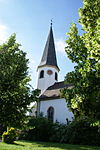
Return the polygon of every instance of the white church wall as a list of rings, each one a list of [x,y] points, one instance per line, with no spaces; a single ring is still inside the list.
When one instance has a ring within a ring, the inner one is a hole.
[[[40,103],[40,112],[42,112],[44,117],[45,115],[47,118],[47,112],[48,108],[52,106],[54,109],[54,122],[58,121],[60,123],[64,123],[65,124],[67,122],[66,119],[69,118],[67,119],[71,121],[73,117],[73,113],[71,111],[70,113],[67,107],[67,104],[64,98],[61,99],[57,99],[42,101]]]
[[[55,71],[58,75],[58,72],[56,68],[48,66],[45,66],[38,69],[38,79],[37,88],[42,90],[41,91],[41,92],[45,91],[48,87],[52,85],[56,82],[58,81],[56,80],[55,79]],[[40,73],[43,69],[44,71],[44,78],[39,78],[40,74]],[[53,71],[52,72],[52,74],[50,75],[46,72],[49,70]]]

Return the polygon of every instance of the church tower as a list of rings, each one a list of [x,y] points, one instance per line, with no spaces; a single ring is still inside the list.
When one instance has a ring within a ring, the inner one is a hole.
[[[52,26],[52,22],[51,24],[49,34],[47,39],[43,54],[42,58],[37,70],[38,72],[38,81],[37,88],[41,90],[41,93],[43,93],[48,87],[52,85],[56,82],[58,81],[58,76],[59,68],[57,64],[56,54],[54,40]]]

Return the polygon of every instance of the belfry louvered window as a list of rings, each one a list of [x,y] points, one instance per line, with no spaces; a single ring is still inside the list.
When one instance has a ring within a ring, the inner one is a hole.
[[[55,80],[58,80],[58,76],[56,72],[55,73]]]

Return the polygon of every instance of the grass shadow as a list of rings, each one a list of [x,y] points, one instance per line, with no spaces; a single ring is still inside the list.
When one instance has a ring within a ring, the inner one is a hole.
[[[35,142],[30,141],[26,141],[22,140],[24,141],[17,141],[16,140],[15,145],[26,147],[27,146],[34,148],[32,149],[38,149],[39,148],[43,150],[43,146],[45,150],[46,149],[50,149],[49,148],[55,149],[54,150],[58,148],[60,150],[100,150],[100,147],[92,146],[78,145],[65,144],[59,143],[46,142],[34,141]]]
[[[35,143],[39,146],[37,147],[47,147],[47,148],[51,147],[58,148],[64,150],[100,150],[100,147],[91,146],[79,145],[63,144],[61,143],[57,143],[43,142],[33,142]],[[34,145],[34,144],[33,143],[33,145]]]
[[[26,145],[18,143],[17,142],[16,140],[14,143],[6,143],[1,141],[1,143],[7,144],[10,145],[23,146],[24,147]]]
[[[20,144],[20,143],[15,142],[11,144],[18,146],[22,146],[25,147],[25,145],[24,144]]]

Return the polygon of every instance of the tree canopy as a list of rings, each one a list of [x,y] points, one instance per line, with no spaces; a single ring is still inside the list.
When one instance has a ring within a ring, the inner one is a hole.
[[[97,119],[100,119],[100,1],[98,0],[83,0],[83,8],[79,8],[79,13],[80,17],[79,22],[82,26],[82,30],[85,32],[81,35],[79,35],[78,30],[76,26],[77,25],[73,23],[70,29],[69,33],[67,33],[68,37],[66,41],[67,45],[65,49],[66,52],[70,60],[75,63],[74,71],[68,73],[65,78],[65,82],[68,83],[72,83],[74,87],[75,88],[73,88],[69,90],[64,89],[63,92],[64,97],[65,97],[69,107],[71,109],[75,116],[77,118],[81,116],[86,116]]]
[[[28,64],[29,60],[27,59],[26,58],[26,53],[21,50],[20,49],[21,44],[16,43],[16,36],[14,33],[5,44],[0,45],[0,124],[2,124],[4,126],[14,127],[18,127],[22,125],[24,120],[26,116],[26,112],[28,111],[30,103],[36,100],[37,93],[38,92],[34,90],[32,91],[29,84],[30,78],[30,77],[28,74]]]

